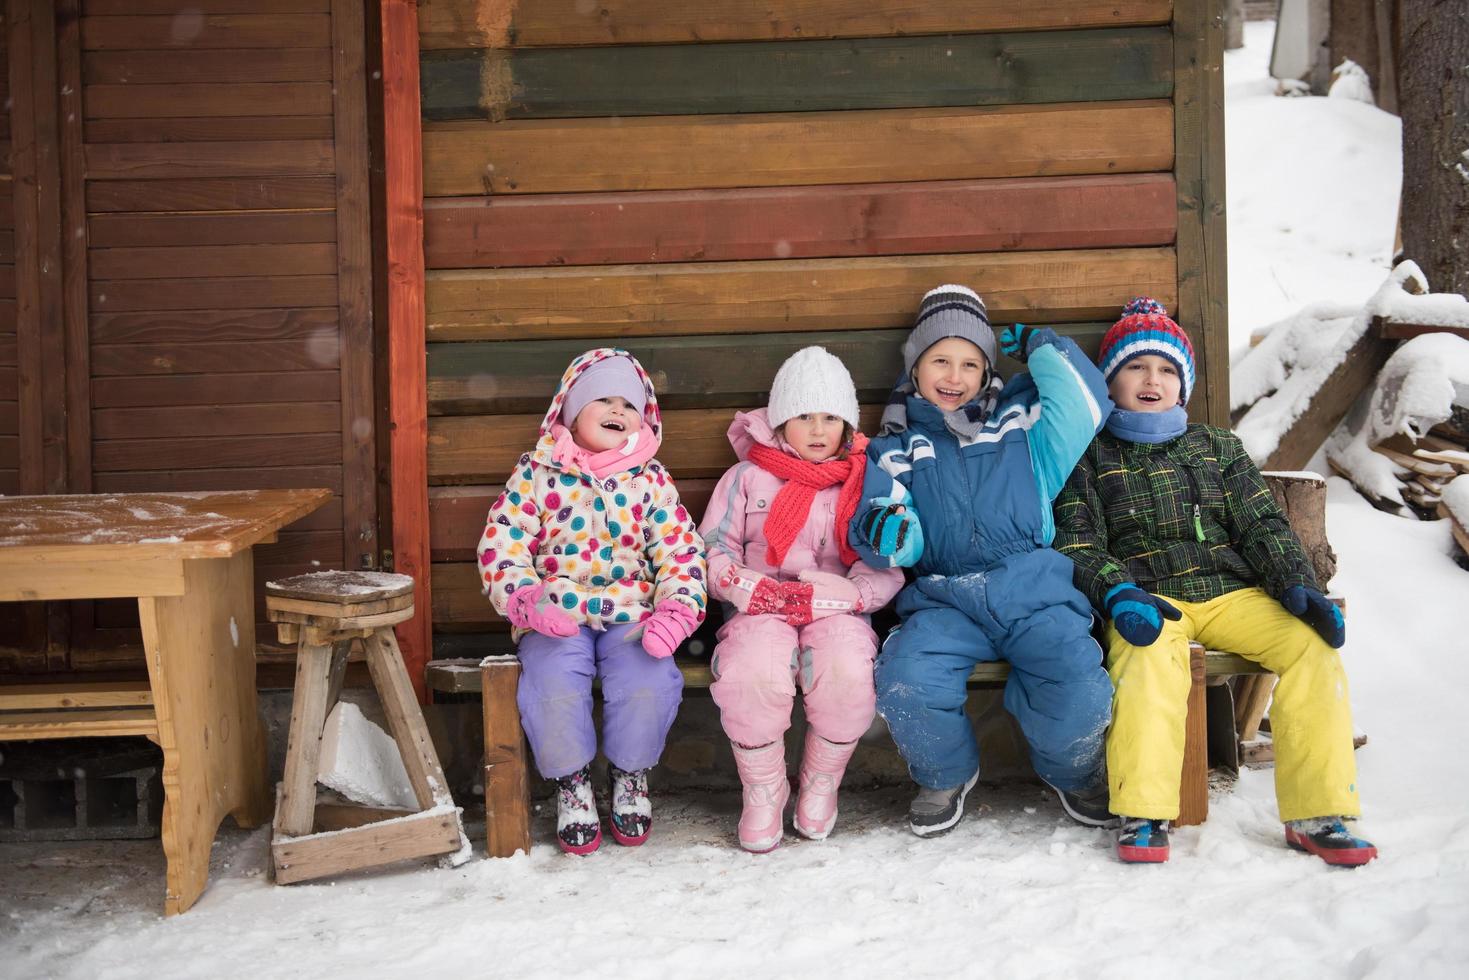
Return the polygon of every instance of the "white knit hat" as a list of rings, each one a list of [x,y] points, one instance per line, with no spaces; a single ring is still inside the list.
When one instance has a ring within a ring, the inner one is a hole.
[[[791,418],[810,413],[830,413],[843,419],[855,429],[859,427],[858,402],[854,384],[848,371],[840,359],[817,345],[796,352],[783,363],[772,382],[767,417],[772,428],[777,428]]]

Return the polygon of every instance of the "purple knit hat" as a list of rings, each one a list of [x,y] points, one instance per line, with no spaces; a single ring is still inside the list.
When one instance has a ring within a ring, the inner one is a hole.
[[[580,411],[590,403],[601,398],[619,396],[625,399],[641,417],[648,401],[643,380],[629,357],[619,355],[605,358],[590,365],[575,379],[564,398],[561,419],[566,426],[571,427]]]

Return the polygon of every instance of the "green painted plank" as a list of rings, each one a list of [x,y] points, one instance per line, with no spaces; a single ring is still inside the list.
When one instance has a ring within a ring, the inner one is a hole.
[[[421,64],[422,112],[430,120],[674,115],[1026,104],[1170,98],[1174,58],[1171,31],[1160,26],[1016,33],[670,45],[642,45],[514,50],[482,49],[425,52]]]
[[[899,350],[907,329],[638,338],[619,345],[631,351],[651,374],[663,409],[758,407],[768,401],[768,385],[787,356],[806,346],[820,345],[843,360],[852,375],[861,403],[884,403],[901,367]],[[589,340],[429,343],[427,357],[429,412],[434,415],[466,415],[532,413],[545,410],[565,368],[575,356],[598,344]],[[1056,326],[1057,331],[1074,338],[1093,357],[1108,323],[1075,323]],[[1003,358],[999,368],[1005,377],[1021,369],[1015,362]]]

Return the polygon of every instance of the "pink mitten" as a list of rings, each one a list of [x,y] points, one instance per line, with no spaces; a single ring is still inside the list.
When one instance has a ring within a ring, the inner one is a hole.
[[[642,622],[642,645],[648,654],[656,658],[665,658],[671,656],[680,644],[693,633],[698,624],[699,615],[687,605],[675,599],[665,599],[656,606],[654,612]]]
[[[738,611],[752,615],[766,614],[778,611],[781,601],[777,582],[764,575],[746,568],[732,564],[727,566],[717,582],[721,592]]]
[[[556,605],[553,599],[545,595],[544,583],[519,589],[510,594],[507,604],[506,617],[515,628],[528,629],[549,637],[568,637],[576,634],[579,628],[576,621]]]
[[[862,600],[859,590],[848,578],[833,573],[811,570],[801,572],[799,577],[802,582],[810,583],[814,588],[812,607],[813,618],[819,619],[827,616],[862,612]]]

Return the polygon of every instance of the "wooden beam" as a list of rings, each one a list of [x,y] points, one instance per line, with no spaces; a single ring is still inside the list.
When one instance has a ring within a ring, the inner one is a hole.
[[[421,153],[417,20],[414,0],[381,0],[381,12],[386,185],[385,211],[388,273],[388,366],[390,382],[390,470],[394,571],[414,577],[416,618],[396,627],[407,670],[421,702],[428,697],[422,671],[431,654],[432,642],[427,487],[428,480],[423,233],[423,161]]]
[[[1396,341],[1380,339],[1373,328],[1368,328],[1348,350],[1336,368],[1311,396],[1307,405],[1261,466],[1262,470],[1300,470],[1304,467],[1363,392],[1367,390],[1396,347]]]
[[[286,884],[333,875],[353,870],[454,852],[460,847],[461,835],[457,813],[450,805],[386,821],[305,836],[278,838],[272,842],[275,883]]]
[[[781,259],[1170,245],[1174,241],[1177,218],[1176,191],[1170,174],[1124,175],[704,190],[439,198],[425,204],[425,251],[428,268],[447,269]]]
[[[0,741],[40,739],[136,736],[156,738],[158,727],[154,709],[148,708],[131,708],[40,711],[24,711],[0,713]]]
[[[1406,323],[1378,317],[1374,319],[1372,330],[1375,335],[1383,339],[1396,341],[1407,340],[1427,334],[1443,333],[1469,340],[1469,326],[1430,325]]]
[[[1164,100],[1133,102],[1075,103],[1039,106],[896,109],[691,116],[517,120],[488,125],[481,121],[432,122],[423,126],[424,189],[427,196],[712,188],[1151,172],[1171,169],[1173,161],[1173,107]]]
[[[873,37],[848,40],[767,41],[737,44],[626,45],[510,51],[495,48],[428,52],[422,61],[423,112],[427,119],[515,119],[776,112],[1021,104],[1163,98],[1171,96],[1172,50],[1167,26],[1050,32]]]
[[[61,195],[61,222],[62,300],[66,371],[65,397],[67,426],[67,491],[81,494],[92,490],[91,452],[92,448],[90,375],[89,296],[88,291],[89,265],[85,195],[86,167],[83,127],[83,87],[80,39],[80,0],[60,0],[56,4]]]
[[[1206,663],[1203,649],[1195,645],[1190,646],[1190,671],[1191,683],[1188,699],[1185,732],[1185,747],[1181,773],[1179,817],[1173,822],[1179,826],[1192,826],[1204,823],[1208,814],[1208,774],[1206,696]]]
[[[528,772],[528,758],[516,696],[522,666],[513,656],[485,660],[478,675],[482,681],[485,769],[484,788],[486,816],[487,850],[489,857],[510,857],[518,851],[530,853]]]
[[[769,0],[754,5],[746,0],[704,0],[696,5],[665,0],[604,0],[592,5],[583,0],[421,0],[418,7],[423,49],[672,43],[849,37],[1052,29],[1168,23],[1171,0],[1033,0],[1023,4],[1008,0],[830,0]]]

